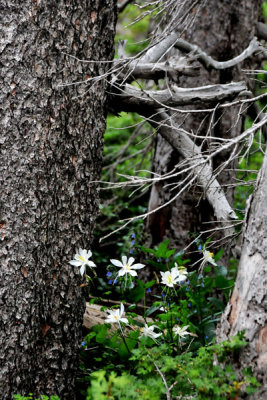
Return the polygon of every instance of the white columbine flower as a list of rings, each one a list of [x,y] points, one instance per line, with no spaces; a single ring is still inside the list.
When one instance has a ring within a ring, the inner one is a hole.
[[[140,329],[141,333],[142,333],[141,336],[144,336],[149,337],[154,340],[158,337],[162,335],[162,333],[158,333],[158,334],[154,332],[154,328],[158,328],[157,327],[156,325],[152,325],[148,327],[148,326],[146,323],[144,327]]]
[[[122,317],[124,313],[124,306],[121,302],[120,307],[120,309],[111,310],[107,310],[107,313],[109,313],[108,317],[105,320],[106,323],[118,323],[120,326],[120,322],[127,323],[128,323],[128,319]]]
[[[112,259],[110,261],[112,264],[120,268],[121,268],[118,273],[119,278],[120,277],[128,274],[132,276],[137,276],[137,274],[136,270],[145,267],[145,265],[143,264],[137,263],[139,264],[133,264],[133,263],[135,259],[132,257],[128,258],[130,259],[128,261],[126,256],[122,256],[122,262],[118,260]]]
[[[169,271],[164,272],[160,271],[161,276],[162,280],[161,283],[162,283],[169,287],[174,287],[175,284],[179,283],[179,272],[177,266],[175,266]]]
[[[96,267],[96,265],[91,261],[89,259],[92,255],[92,253],[89,249],[88,251],[84,249],[79,249],[78,253],[74,255],[74,260],[71,260],[69,263],[74,266],[79,267],[80,267],[80,272],[83,277],[87,264],[90,267]]]
[[[209,250],[205,250],[203,251],[204,261],[205,263],[209,263],[215,266],[217,266],[217,265],[214,259],[213,258],[214,254],[213,253],[208,251]]]
[[[179,283],[184,282],[187,278],[188,273],[187,269],[183,266],[179,267],[178,268],[177,263],[175,263],[175,268],[177,268],[179,274],[178,279]]]
[[[183,338],[187,335],[191,335],[190,332],[188,332],[185,330],[189,327],[187,326],[181,327],[177,325],[173,327],[173,331],[175,334],[176,335],[181,336],[179,337]]]

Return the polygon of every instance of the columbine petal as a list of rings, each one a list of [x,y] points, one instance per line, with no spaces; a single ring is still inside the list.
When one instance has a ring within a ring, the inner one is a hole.
[[[96,267],[95,263],[91,261],[88,261],[87,264],[89,267]]]
[[[80,251],[80,256],[84,258],[85,259],[87,259],[87,250],[84,249]]]
[[[83,277],[85,270],[85,265],[83,264],[80,269],[80,273]]]
[[[130,267],[133,263],[135,259],[132,257],[130,257],[128,261],[128,266]],[[126,264],[127,262],[127,257],[126,259]]]
[[[121,268],[118,273],[118,275],[119,277],[124,276],[127,272],[125,269]]]
[[[122,265],[121,261],[113,259],[110,259],[110,262],[114,265],[121,268],[123,267],[123,263]]]
[[[129,273],[131,276],[137,276],[137,272],[134,270],[130,270]]]
[[[146,266],[143,264],[135,264],[130,268],[135,269],[140,269]]]
[[[76,267],[81,266],[82,262],[81,264],[81,261],[76,260],[72,260],[68,262],[70,263],[69,264],[73,265],[74,266],[78,266]]]
[[[127,257],[126,256],[122,256],[122,263],[124,267],[127,263]]]

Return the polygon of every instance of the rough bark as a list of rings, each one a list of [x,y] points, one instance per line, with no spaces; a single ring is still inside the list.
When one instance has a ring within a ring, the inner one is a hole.
[[[1,15],[0,40],[1,65],[0,105],[1,113],[0,204],[1,264],[0,275],[0,398],[11,400],[13,393],[28,394],[57,394],[62,399],[75,399],[74,386],[85,303],[82,292],[79,269],[68,265],[77,247],[90,248],[91,236],[98,205],[97,187],[89,181],[98,179],[102,157],[102,140],[105,127],[105,80],[90,85],[76,85],[60,88],[61,84],[79,81],[104,73],[109,65],[104,63],[81,63],[69,55],[88,60],[104,60],[113,58],[113,42],[116,14],[116,0],[66,1],[51,1],[9,0],[0,2]]]
[[[181,36],[191,43],[198,46],[206,53],[214,59],[219,61],[228,60],[240,54],[249,44],[256,32],[256,25],[260,11],[261,0],[229,1],[210,0],[200,10],[193,25]],[[148,221],[147,228],[151,235],[152,243],[156,243],[167,237],[172,239],[172,245],[182,248],[189,244],[188,232],[192,233],[207,229],[205,222],[215,220],[214,215],[206,200],[199,201],[201,194],[199,190],[191,191],[184,193],[166,208],[150,217]],[[234,80],[238,81],[246,79],[242,74],[241,69],[248,61],[238,66],[220,71],[206,69],[202,66],[198,77],[181,77],[179,85],[188,88],[211,84],[228,83]],[[242,125],[242,118],[237,122],[237,108],[230,111],[217,111],[213,119],[219,121],[213,126],[212,136],[229,137],[235,136],[240,132]],[[163,138],[159,136],[154,161],[154,172],[164,174],[173,169],[180,159],[178,155]],[[178,126],[183,128],[187,131],[193,131],[202,135],[206,134],[211,118],[204,113],[191,115],[185,118],[184,115],[176,119]],[[149,205],[150,210],[170,200],[170,193],[163,183],[155,185],[152,190]],[[221,185],[232,182],[232,171],[220,173],[218,180]],[[214,160],[213,169],[217,168],[221,163],[227,159],[229,151]],[[233,198],[233,188],[224,190],[231,205]],[[231,162],[229,169],[234,166]],[[209,223],[208,228],[212,227]]]
[[[245,337],[249,340],[249,345],[245,348],[241,354],[239,362],[241,367],[252,366],[256,376],[262,384],[261,390],[253,398],[259,400],[265,400],[267,397],[267,290],[267,152],[266,152],[261,171],[258,177],[257,186],[247,211],[247,223],[245,227],[240,264],[234,290],[229,303],[223,316],[220,325],[217,330],[217,338],[219,341],[230,337],[236,334],[240,331],[245,330]]]

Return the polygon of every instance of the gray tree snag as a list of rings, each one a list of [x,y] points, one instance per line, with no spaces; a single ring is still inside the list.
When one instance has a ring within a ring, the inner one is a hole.
[[[13,394],[58,394],[62,400],[75,400],[74,386],[81,336],[81,330],[85,304],[81,287],[82,280],[78,269],[68,264],[78,247],[89,249],[98,205],[97,186],[88,182],[98,180],[102,161],[102,143],[105,126],[106,80],[100,80],[89,85],[71,85],[64,87],[66,83],[86,80],[90,77],[104,74],[110,64],[98,61],[113,59],[113,43],[116,19],[116,0],[68,1],[28,1],[9,0],[0,2],[1,13],[0,38],[1,67],[0,104],[1,111],[0,162],[0,235],[1,239],[0,258],[0,396],[2,400],[10,400]],[[78,59],[96,61],[92,63],[80,63]]]
[[[225,340],[243,330],[245,330],[245,336],[248,340],[249,344],[241,353],[239,361],[239,368],[252,366],[254,372],[262,385],[260,392],[256,393],[253,399],[264,400],[267,398],[267,151],[259,174],[254,194],[248,205],[246,223],[244,227],[244,231],[241,255],[235,287],[233,293],[226,309],[222,317],[220,325],[217,330],[217,341]]]
[[[222,84],[246,80],[247,86],[252,89],[241,68],[254,67],[253,61],[247,58],[248,54],[252,54],[259,45],[258,41],[254,38],[257,32],[257,24],[261,11],[261,0],[229,1],[222,1],[212,0],[204,3],[196,12],[194,23],[181,33],[179,26],[174,27],[174,33],[165,39],[166,46],[172,46],[172,52],[170,56],[164,48],[163,54],[167,54],[166,58],[172,60],[178,50],[184,54],[189,52],[192,59],[197,59],[200,73],[195,76],[179,76],[179,86],[185,88],[194,88],[207,85]],[[216,227],[210,223],[216,220],[214,213],[205,199],[205,193],[201,195],[200,191],[187,190],[170,204],[158,212],[151,215],[148,220],[147,230],[151,235],[151,241],[155,244],[167,237],[171,239],[174,246],[181,248],[186,247],[191,240],[188,236],[188,232],[195,233]],[[175,124],[186,131],[204,137],[210,129],[210,134],[216,138],[233,138],[241,133],[244,116],[238,117],[239,107],[232,107],[227,110],[218,108],[214,113],[186,113],[187,109],[202,109],[197,103],[190,106],[180,107],[181,112],[176,112],[174,120]],[[153,171],[160,175],[168,174],[182,158],[165,139],[158,135]],[[149,205],[150,210],[157,208],[170,200],[170,192],[164,181],[154,184],[151,192]],[[216,179],[224,189],[229,204],[233,206],[233,185],[226,186],[233,183],[233,173],[230,168],[236,168],[236,159],[232,159],[226,170],[220,172]],[[212,167],[215,172],[230,156],[231,150],[222,153],[213,159]],[[213,145],[213,140],[207,140],[203,148],[208,152]],[[156,53],[156,45],[153,53],[153,47],[150,52],[152,59]],[[197,145],[201,144],[200,140],[194,139]],[[217,234],[217,239],[222,239],[222,235]],[[176,13],[173,8],[171,18]],[[176,28],[180,36],[175,35]],[[160,63],[164,61],[161,54]],[[168,21],[166,17],[166,24],[168,27]],[[193,15],[196,10],[191,10]]]

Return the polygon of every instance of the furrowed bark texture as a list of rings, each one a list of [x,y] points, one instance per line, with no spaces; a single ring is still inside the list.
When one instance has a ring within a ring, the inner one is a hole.
[[[89,85],[74,85],[60,88],[61,84],[80,81],[106,72],[109,64],[103,63],[90,64],[78,62],[69,55],[88,60],[105,60],[113,58],[113,41],[116,18],[116,0],[36,1],[0,0],[1,20],[0,49],[2,66],[0,92],[1,126],[0,191],[0,236],[1,240],[0,259],[0,398],[11,400],[13,393],[28,394],[57,394],[62,399],[75,399],[74,386],[85,303],[80,285],[82,280],[78,269],[68,264],[78,247],[90,248],[93,227],[98,208],[97,186],[89,181],[98,179],[102,160],[102,141],[105,125],[105,80]]]
[[[244,234],[242,249],[242,254],[240,262],[235,287],[231,299],[221,320],[220,325],[217,330],[217,341],[224,340],[236,334],[240,331],[245,330],[245,336],[249,342],[248,346],[241,352],[240,361],[241,367],[252,366],[256,376],[262,384],[262,389],[250,398],[257,400],[265,400],[267,396],[267,289],[267,152],[258,179],[258,183],[252,200],[248,209],[247,220],[247,225]]]
[[[260,14],[260,7],[261,1],[257,0],[234,1],[209,0],[200,10],[193,25],[186,30],[182,37],[189,42],[197,45],[214,59],[219,61],[228,60],[238,55],[248,46],[256,31],[256,23]],[[171,238],[173,245],[182,248],[186,246],[192,240],[188,238],[188,232],[197,232],[213,227],[209,225],[203,225],[203,222],[214,220],[214,213],[206,200],[199,201],[202,194],[200,188],[185,192],[170,205],[161,211],[152,215],[148,221],[148,229],[151,233],[152,243],[160,242],[166,237]],[[177,126],[201,135],[205,135],[210,125],[212,126],[211,135],[221,137],[232,137],[240,133],[242,121],[237,121],[239,108],[232,110],[217,111],[212,122],[210,114],[193,114],[186,117],[183,113],[180,118],[176,118]],[[239,81],[247,79],[241,72],[241,67],[248,66],[247,61],[240,66],[225,70],[219,71],[212,70],[208,71],[200,64],[200,76],[192,77],[181,77],[178,86],[190,88],[211,84],[228,83],[232,81]],[[154,161],[154,172],[164,174],[173,168],[182,159],[163,138],[159,136]],[[157,183],[152,189],[149,205],[150,210],[167,201],[175,194],[162,184]],[[232,183],[232,172],[222,172],[217,179],[221,185]],[[213,169],[217,168],[229,155],[229,151],[214,160]],[[233,188],[225,189],[228,200],[232,205],[233,195]],[[213,144],[209,140],[203,150],[208,150],[208,146]],[[197,104],[187,108],[198,108]],[[227,168],[233,167],[233,162]]]

